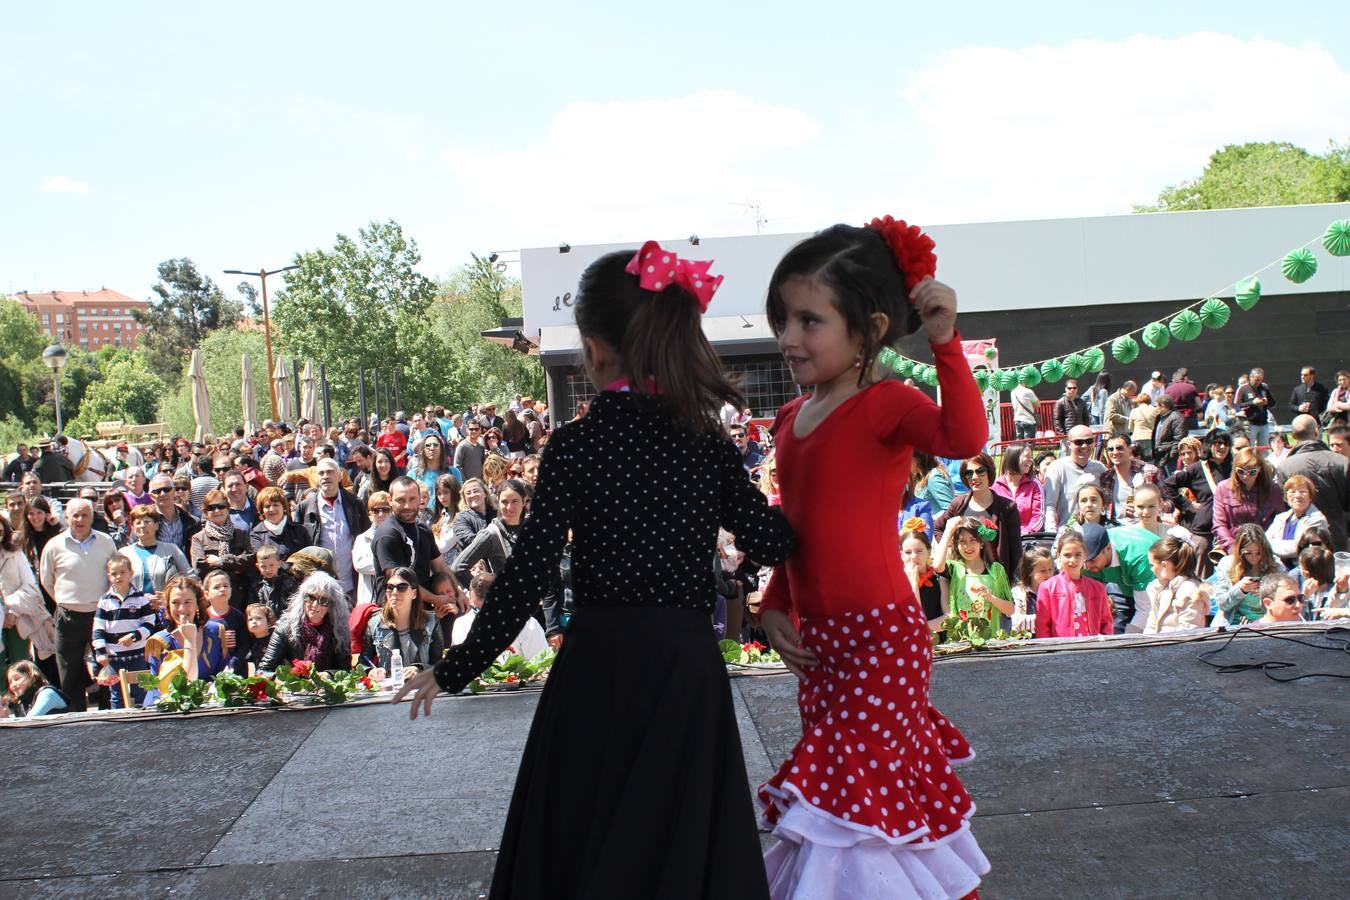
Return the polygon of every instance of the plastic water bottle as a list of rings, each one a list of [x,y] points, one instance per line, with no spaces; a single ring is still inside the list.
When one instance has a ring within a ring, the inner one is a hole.
[[[391,652],[390,661],[390,670],[389,675],[392,687],[396,690],[402,687],[405,681],[404,674],[404,666],[401,651],[396,649]]]

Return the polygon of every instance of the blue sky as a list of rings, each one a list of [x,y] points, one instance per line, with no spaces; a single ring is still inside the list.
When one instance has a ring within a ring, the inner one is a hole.
[[[454,3],[240,2],[232,4],[28,4],[8,10],[0,82],[7,134],[0,148],[0,291],[111,287],[144,298],[160,260],[187,255],[227,289],[236,283],[222,268],[276,267],[375,218],[396,218],[420,245],[427,275],[445,275],[476,253],[531,246],[754,232],[746,203],[758,203],[771,231],[803,231],[889,212],[924,224],[1127,212],[1166,184],[1199,173],[1209,152],[1230,141],[1287,139],[1317,151],[1350,135],[1350,19],[1334,4],[1133,3],[1088,10],[1085,4],[930,4],[915,12],[898,3],[470,4]]]

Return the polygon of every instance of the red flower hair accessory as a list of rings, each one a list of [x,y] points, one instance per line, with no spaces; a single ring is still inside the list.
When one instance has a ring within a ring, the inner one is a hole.
[[[675,252],[663,249],[657,241],[646,241],[625,268],[627,272],[638,277],[640,287],[649,291],[660,292],[672,284],[681,287],[697,299],[701,313],[706,313],[715,292],[725,277],[721,275],[712,276],[709,272],[712,261],[698,261],[681,259]]]
[[[935,242],[918,227],[887,215],[882,218],[875,218],[863,226],[880,232],[890,248],[905,279],[907,287],[911,289],[926,278],[935,277],[937,260],[934,252]]]
[[[998,537],[998,531],[996,522],[988,518],[982,518],[978,530],[979,537],[986,542],[992,543],[996,541]]]

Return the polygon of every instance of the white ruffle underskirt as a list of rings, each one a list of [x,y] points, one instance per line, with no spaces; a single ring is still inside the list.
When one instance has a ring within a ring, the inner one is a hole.
[[[891,841],[840,821],[796,797],[780,817],[774,831],[780,842],[764,855],[772,900],[832,900],[839,897],[854,900],[957,900],[975,890],[991,867],[966,823],[958,832],[933,841],[917,841],[911,836]]]

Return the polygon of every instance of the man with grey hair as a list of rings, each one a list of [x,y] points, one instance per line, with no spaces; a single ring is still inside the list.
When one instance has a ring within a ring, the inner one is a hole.
[[[335,459],[325,457],[316,464],[317,490],[301,503],[298,513],[298,521],[308,534],[313,545],[323,547],[333,553],[337,577],[350,602],[355,596],[357,581],[352,555],[352,550],[356,537],[370,528],[370,521],[365,506],[353,494],[342,487],[343,471]]]
[[[1319,439],[1317,418],[1305,413],[1293,418],[1291,435],[1297,444],[1280,463],[1277,469],[1280,482],[1284,482],[1295,475],[1303,475],[1312,482],[1316,492],[1313,504],[1327,519],[1334,550],[1347,550],[1347,514],[1350,510],[1350,486],[1348,482],[1347,459],[1331,449]]]
[[[1069,449],[1068,454],[1052,463],[1048,470],[1043,488],[1044,530],[1054,532],[1067,522],[1072,512],[1074,497],[1079,485],[1086,481],[1096,483],[1105,470],[1105,465],[1092,459],[1095,439],[1091,428],[1083,423],[1069,429],[1065,441]]]
[[[77,497],[66,504],[68,528],[51,539],[43,549],[39,563],[39,578],[43,587],[56,603],[57,666],[62,690],[72,711],[84,711],[87,707],[86,691],[91,684],[84,660],[92,641],[93,624],[98,602],[107,589],[106,563],[116,552],[116,547],[109,535],[93,530],[94,512],[92,502]]]
[[[157,474],[151,479],[149,492],[162,518],[158,532],[158,540],[178,547],[186,556],[190,554],[191,539],[201,527],[200,522],[185,509],[176,504],[175,483],[170,474]]]

